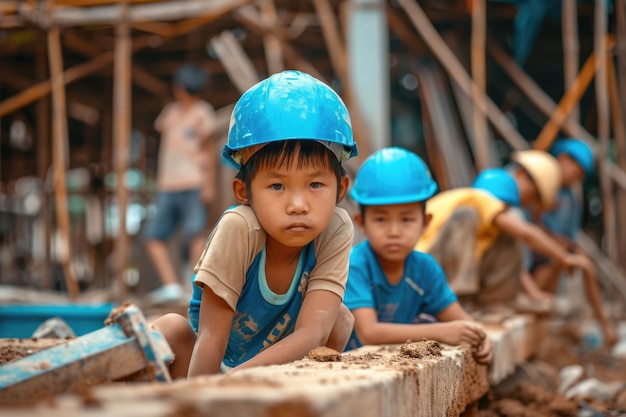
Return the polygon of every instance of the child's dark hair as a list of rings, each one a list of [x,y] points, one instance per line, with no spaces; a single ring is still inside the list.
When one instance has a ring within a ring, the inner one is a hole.
[[[366,205],[359,205],[359,210],[362,217],[365,218],[365,212],[367,207],[370,207]],[[422,205],[422,214],[425,215],[426,213],[426,206],[427,200],[425,200],[420,202]]]
[[[337,180],[337,191],[339,194],[339,187],[341,180],[345,175],[345,171],[335,155],[324,145],[314,140],[284,140],[269,143],[256,152],[246,163],[242,165],[236,177],[244,182],[250,194],[250,183],[260,168],[279,167],[289,166],[297,158],[297,168],[313,166],[324,166],[329,168],[334,173]],[[248,198],[253,198],[249,193]]]
[[[188,64],[184,64],[176,73],[173,80],[174,84],[181,87],[190,94],[197,95],[206,85],[208,80],[208,76],[204,69],[196,65]]]

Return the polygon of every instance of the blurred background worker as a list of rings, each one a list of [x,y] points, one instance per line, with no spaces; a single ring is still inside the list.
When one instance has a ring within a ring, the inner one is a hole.
[[[547,233],[518,214],[508,210],[510,204],[482,189],[470,187],[462,187],[441,192],[429,201],[426,212],[433,215],[432,220],[418,242],[417,250],[428,251],[441,263],[451,287],[459,297],[461,302],[467,304],[475,303],[481,308],[498,304],[510,305],[518,296],[522,289],[523,253],[521,244],[525,244],[568,269],[575,267],[586,268],[587,264],[579,256],[568,253]],[[516,186],[520,205],[534,211],[553,204],[560,184],[560,168],[555,158],[543,151],[530,150],[513,153],[512,158],[515,162],[510,174],[514,181],[504,185],[507,192],[514,195]]]
[[[592,260],[578,246],[575,241],[582,227],[583,207],[582,184],[586,175],[594,172],[594,154],[592,148],[585,142],[579,139],[569,138],[556,141],[548,151],[558,160],[561,171],[561,184],[554,207],[545,212],[541,218],[541,224],[554,236],[564,249],[584,257],[590,267],[584,270],[583,278],[585,293],[597,321],[601,328],[605,344],[611,346],[617,341],[617,335],[603,308],[601,291],[598,284],[596,271]],[[541,255],[536,253],[531,253],[527,261],[527,266],[539,288],[548,293],[556,294],[563,271],[562,265],[552,262]]]
[[[212,201],[215,192],[217,159],[213,144],[213,135],[216,123],[214,110],[212,106],[198,97],[207,82],[207,75],[203,69],[195,65],[184,64],[175,75],[172,88],[175,101],[165,106],[155,121],[154,126],[161,135],[157,173],[156,213],[149,219],[144,232],[145,248],[155,267],[160,280],[161,286],[147,295],[147,302],[154,304],[162,304],[182,300],[184,292],[170,254],[167,242],[181,225],[183,244],[188,245],[190,262],[194,263],[200,258],[208,220],[208,213],[206,205]]]

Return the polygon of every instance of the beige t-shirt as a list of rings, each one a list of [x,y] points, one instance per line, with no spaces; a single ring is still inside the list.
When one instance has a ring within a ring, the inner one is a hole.
[[[214,109],[209,103],[197,99],[190,107],[185,108],[178,102],[171,103],[164,107],[154,124],[155,129],[161,133],[161,141],[158,159],[157,180],[157,188],[162,191],[180,191],[200,188],[203,181],[212,180],[205,177],[206,152],[201,152],[205,140],[212,135],[216,125],[216,118]]]
[[[225,211],[205,244],[204,250],[195,267],[196,276],[195,285],[202,286],[206,285],[217,295],[226,301],[234,311],[244,286],[248,269],[257,255],[264,247],[266,240],[266,233],[261,227],[252,209],[248,206],[239,206]],[[329,226],[314,241],[316,264],[310,274],[307,291],[325,290],[333,292],[343,299],[348,275],[350,251],[352,247],[354,231],[351,219],[344,209],[336,207]]]

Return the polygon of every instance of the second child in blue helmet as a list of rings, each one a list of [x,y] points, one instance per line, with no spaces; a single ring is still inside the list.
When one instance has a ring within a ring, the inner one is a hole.
[[[353,248],[350,260],[350,270],[345,302],[354,315],[355,328],[347,349],[357,348],[362,345],[403,343],[409,340],[429,339],[452,345],[466,343],[473,346],[476,360],[483,365],[492,361],[492,344],[483,327],[465,312],[447,283],[445,275],[439,264],[431,255],[413,250],[418,239],[431,217],[425,213],[426,201],[436,192],[437,186],[424,162],[416,155],[402,148],[392,147],[377,151],[366,160],[358,172],[351,195],[360,206],[360,211],[353,219],[367,239]],[[423,314],[437,318],[437,322],[429,324],[420,320]]]
[[[169,367],[173,377],[196,376],[265,365],[285,363],[300,359],[316,347],[325,346],[343,352],[352,330],[353,317],[342,303],[344,294],[354,230],[352,222],[346,211],[336,206],[347,191],[349,180],[342,167],[343,162],[357,153],[347,109],[337,94],[329,87],[307,74],[295,71],[286,71],[267,78],[244,93],[233,110],[227,143],[222,152],[223,162],[239,170],[233,182],[234,194],[240,205],[225,211],[206,242],[204,250],[195,267],[194,292],[188,313],[189,319],[177,314],[164,315],[155,322],[170,344],[177,359]]]

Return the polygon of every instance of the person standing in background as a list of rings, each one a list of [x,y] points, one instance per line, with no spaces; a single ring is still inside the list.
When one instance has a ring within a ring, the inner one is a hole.
[[[144,231],[145,248],[156,269],[162,285],[147,295],[147,302],[154,305],[180,301],[185,294],[169,252],[167,242],[178,228],[182,227],[183,244],[188,245],[190,261],[195,263],[201,255],[208,219],[207,204],[213,200],[215,192],[217,159],[213,144],[216,121],[213,107],[198,96],[207,83],[208,76],[202,68],[191,64],[183,64],[174,76],[172,89],[175,100],[165,106],[155,121],[154,127],[161,135],[157,169],[157,193],[155,203],[156,211],[149,220]]]

